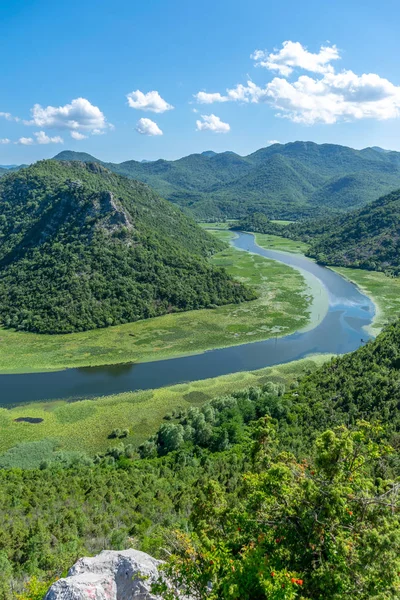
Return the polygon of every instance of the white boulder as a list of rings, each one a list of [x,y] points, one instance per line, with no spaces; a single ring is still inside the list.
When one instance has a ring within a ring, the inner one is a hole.
[[[104,551],[95,557],[79,559],[70,570],[67,577],[59,580],[53,584],[47,593],[44,600],[156,600],[160,598],[151,593],[151,586],[159,577],[158,566],[163,563],[143,552],[131,549],[122,551]]]

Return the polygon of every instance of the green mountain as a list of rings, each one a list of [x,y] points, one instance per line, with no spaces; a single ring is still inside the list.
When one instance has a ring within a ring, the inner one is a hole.
[[[10,173],[13,172],[17,171],[22,168],[24,168],[28,165],[23,164],[21,165],[0,165],[0,178],[5,175]]]
[[[146,183],[163,196],[175,203],[199,220],[217,220],[223,218],[242,218],[255,211],[259,211],[274,219],[293,219],[323,215],[328,211],[333,213],[342,212],[361,206],[400,186],[400,153],[368,148],[361,151],[338,145],[326,144],[320,145],[310,142],[296,142],[283,145],[277,144],[259,150],[244,158],[232,152],[216,153],[209,151],[188,156],[175,161],[159,160],[147,163],[128,161],[119,164],[101,163],[111,170]],[[76,160],[86,162],[102,162],[87,154],[65,151],[55,156],[55,160]]]
[[[212,267],[207,258],[223,245],[205,232],[171,203],[164,200],[144,184],[116,175],[97,163],[42,161],[30,167],[3,177],[0,182],[0,319],[7,326],[29,331],[52,333],[79,331],[151,317],[173,311],[182,311],[254,298],[254,292],[231,280],[225,271]]]
[[[320,262],[333,265],[344,266],[351,266],[400,274],[400,190],[397,190],[358,210],[337,218],[332,219],[325,223],[316,224],[315,230],[310,229],[308,233],[312,240],[309,253]]]

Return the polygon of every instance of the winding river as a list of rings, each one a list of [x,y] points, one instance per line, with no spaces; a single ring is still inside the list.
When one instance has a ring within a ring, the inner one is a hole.
[[[355,350],[370,337],[364,328],[372,322],[375,310],[372,301],[360,292],[357,287],[336,273],[301,256],[262,248],[257,245],[253,235],[240,232],[233,243],[237,248],[288,264],[307,273],[308,278],[317,278],[319,286],[324,286],[329,300],[329,307],[322,321],[315,328],[278,338],[208,351],[201,354],[146,363],[67,369],[62,371],[41,373],[0,375],[0,406],[7,406],[30,402],[57,399],[81,399],[130,391],[156,388],[194,380],[204,379],[246,370],[254,370],[299,359],[311,354],[322,353],[342,354]]]

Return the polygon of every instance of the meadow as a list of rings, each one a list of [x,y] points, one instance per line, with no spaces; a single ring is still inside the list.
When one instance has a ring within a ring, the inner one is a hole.
[[[249,372],[241,372],[206,380],[196,381],[158,389],[139,392],[132,392],[70,403],[63,401],[58,401],[42,403],[38,402],[7,409],[0,408],[0,465],[30,467],[39,466],[42,460],[50,460],[54,450],[60,449],[64,451],[80,451],[92,456],[118,444],[119,440],[108,439],[110,434],[114,428],[129,428],[129,436],[122,441],[126,444],[139,445],[157,430],[164,417],[192,405],[199,406],[209,399],[252,386],[259,386],[268,382],[283,383],[288,387],[304,375],[313,371],[331,356],[321,355],[285,364]],[[43,419],[41,423],[14,422],[21,417]]]
[[[257,300],[209,309],[170,314],[147,320],[74,334],[50,335],[19,332],[9,329],[0,329],[0,373],[57,370],[70,367],[152,361],[202,352],[209,349],[218,348],[285,335],[304,327],[309,323],[310,291],[304,277],[297,271],[283,264],[230,247],[212,257],[214,264],[222,266],[233,276],[242,282],[255,287],[259,296]],[[215,235],[228,241],[235,235],[229,231],[214,231]]]
[[[305,254],[308,248],[308,244],[297,240],[294,240],[274,235],[267,234],[255,233],[255,238],[258,245],[264,248],[273,250],[282,251],[299,254]]]

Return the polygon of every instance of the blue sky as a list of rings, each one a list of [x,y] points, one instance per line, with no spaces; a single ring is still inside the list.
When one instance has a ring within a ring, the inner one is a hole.
[[[210,149],[217,151],[231,150],[245,155],[275,140],[284,143],[298,139],[343,144],[358,148],[374,145],[400,150],[400,71],[398,65],[400,2],[389,0],[288,1],[281,3],[256,0],[204,0],[200,3],[180,0],[158,1],[93,0],[61,2],[42,0],[1,1],[0,45],[2,57],[0,107],[0,164],[30,162],[52,156],[64,148],[88,152],[104,160],[175,158]]]

